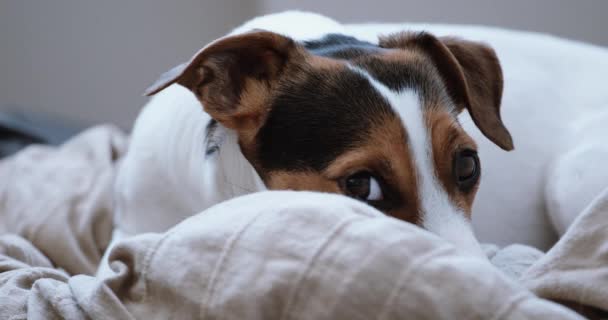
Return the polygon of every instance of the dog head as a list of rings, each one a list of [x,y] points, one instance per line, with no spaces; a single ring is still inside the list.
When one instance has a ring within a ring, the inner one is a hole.
[[[449,220],[469,218],[481,171],[475,143],[459,124],[457,114],[466,109],[481,132],[502,149],[511,150],[513,146],[510,134],[503,124],[499,113],[503,84],[501,67],[493,50],[483,44],[450,38],[437,38],[427,33],[400,33],[381,38],[377,45],[341,35],[329,35],[316,41],[300,42],[278,34],[264,31],[254,31],[217,40],[201,50],[188,62],[169,71],[146,91],[149,96],[174,83],[187,87],[201,102],[206,112],[224,126],[237,132],[241,149],[269,189],[312,190],[344,194],[365,202],[390,215],[436,231]]]

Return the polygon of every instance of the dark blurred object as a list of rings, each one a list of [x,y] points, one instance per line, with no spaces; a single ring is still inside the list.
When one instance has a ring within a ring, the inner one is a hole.
[[[60,144],[83,129],[85,127],[77,125],[62,123],[47,116],[39,115],[25,114],[10,112],[0,112],[0,159],[13,154],[31,144],[45,144],[56,145]]]

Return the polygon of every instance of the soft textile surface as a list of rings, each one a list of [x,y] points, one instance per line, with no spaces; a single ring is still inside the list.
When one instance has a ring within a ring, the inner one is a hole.
[[[57,149],[45,146],[32,146],[9,158],[0,161],[0,234],[14,233],[27,239],[56,265],[71,273],[94,273],[105,248],[109,241],[112,228],[112,196],[115,167],[115,162],[125,151],[127,143],[125,136],[112,126],[101,126],[86,131]]]
[[[608,310],[608,188],[606,188],[577,218],[557,244],[538,261],[524,272],[520,280],[531,290],[540,295],[554,300],[578,302],[604,310]],[[608,318],[608,312],[604,312],[603,316]]]
[[[537,297],[533,293],[578,307],[585,305],[608,311],[608,234],[602,231],[608,229],[608,191],[590,206],[553,250],[535,262],[527,257],[507,275],[485,261],[463,255],[441,239],[412,225],[384,216],[373,208],[342,196],[294,192],[266,192],[239,198],[216,206],[187,220],[163,234],[145,234],[126,241],[112,251],[111,260],[116,275],[103,281],[80,273],[90,273],[110,235],[108,216],[112,200],[105,190],[111,185],[106,175],[111,175],[117,157],[123,150],[125,138],[112,128],[96,128],[84,133],[57,150],[35,147],[0,163],[2,211],[0,246],[0,318],[55,319],[113,318],[117,319],[182,318],[270,319],[281,318],[310,319],[386,319],[401,318],[434,319],[581,319],[578,315],[560,305]],[[489,248],[492,261],[512,261],[533,251],[511,247],[501,250]],[[15,178],[16,168],[28,168]],[[55,219],[61,222],[44,222]]]

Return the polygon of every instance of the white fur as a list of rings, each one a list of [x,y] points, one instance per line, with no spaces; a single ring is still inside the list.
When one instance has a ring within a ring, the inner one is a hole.
[[[606,108],[597,112],[582,115],[578,120],[571,123],[573,140],[577,142],[569,149],[554,159],[548,168],[545,189],[545,197],[547,209],[550,214],[551,222],[561,237],[578,215],[597,196],[608,186],[608,170],[606,170],[606,163],[608,156],[608,102]]]
[[[317,39],[329,33],[344,33],[344,26],[332,19],[315,13],[299,11],[288,11],[278,14],[271,14],[258,17],[247,22],[233,30],[229,35],[240,34],[255,29],[261,29],[284,35],[301,41]]]
[[[127,155],[119,170],[115,189],[117,198],[116,209],[120,228],[127,233],[157,232],[165,230],[192,214],[229,198],[258,190],[263,186],[255,171],[241,153],[234,132],[227,132],[226,138],[218,154],[205,155],[205,129],[210,119],[209,115],[203,112],[200,104],[189,91],[179,85],[172,85],[150,101],[136,121]]]
[[[103,257],[97,276],[106,277],[110,271],[107,264],[108,252],[119,241],[127,237],[147,232],[163,232],[188,217],[222,201],[253,192],[267,189],[251,165],[242,154],[234,132],[227,130],[222,146],[219,151],[211,155],[206,155],[206,127],[211,117],[202,110],[200,103],[190,91],[178,85],[172,85],[154,97],[143,109],[135,123],[128,151],[118,170],[115,186],[115,229],[111,243]]]
[[[457,247],[468,252],[482,257],[484,255],[473,233],[470,221],[465,216],[464,212],[451,202],[447,193],[437,179],[434,168],[432,143],[428,128],[425,123],[421,100],[418,94],[412,90],[407,90],[397,93],[391,90],[362,70],[356,69],[367,78],[377,91],[383,95],[400,117],[408,136],[408,144],[412,154],[417,174],[421,208],[421,214],[423,225],[426,229],[451,242]]]

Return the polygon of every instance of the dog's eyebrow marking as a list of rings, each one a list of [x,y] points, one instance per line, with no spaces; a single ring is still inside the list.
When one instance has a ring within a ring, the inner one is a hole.
[[[206,130],[205,141],[204,141],[206,146],[205,151],[205,156],[209,156],[219,151],[219,145],[220,141],[216,135],[218,127],[218,123],[215,119],[211,119],[208,123],[205,130]]]

